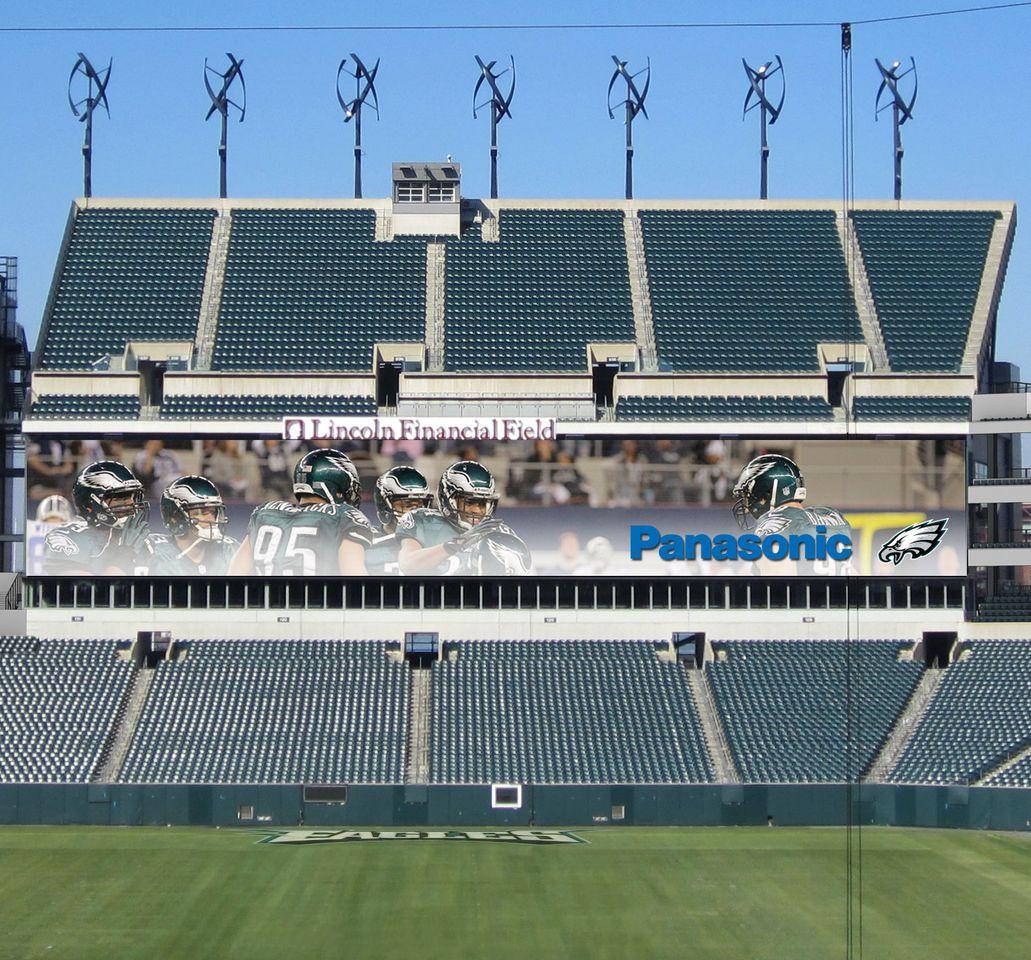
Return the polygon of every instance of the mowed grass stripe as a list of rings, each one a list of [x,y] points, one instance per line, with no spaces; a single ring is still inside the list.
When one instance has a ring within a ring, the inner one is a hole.
[[[379,841],[300,846],[259,845],[254,831],[171,828],[0,827],[0,958],[190,958],[435,957],[747,958],[804,960],[844,955],[845,834],[841,829],[735,828],[596,828],[575,831],[590,844],[543,846],[471,841]],[[1027,919],[1031,914],[1031,844],[1026,837],[972,832],[867,828],[863,832],[864,947],[866,957],[1023,959],[1027,954]]]

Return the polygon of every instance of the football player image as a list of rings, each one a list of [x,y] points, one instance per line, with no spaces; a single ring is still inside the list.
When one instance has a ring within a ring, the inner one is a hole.
[[[396,535],[397,521],[411,510],[432,508],[433,502],[433,493],[424,475],[410,466],[403,465],[394,467],[382,474],[376,481],[373,493],[374,504],[381,529],[366,552],[365,559],[366,567],[371,575],[400,574],[398,559],[399,542]]]
[[[297,503],[280,500],[267,502],[253,511],[245,536],[229,566],[229,575],[366,575],[365,552],[374,539],[374,529],[358,508],[361,500],[361,485],[357,468],[343,452],[329,448],[322,448],[310,452],[300,459],[294,468],[293,489]]]
[[[74,512],[70,501],[62,495],[52,494],[43,498],[38,505],[34,519],[26,519],[26,543],[28,563],[28,573],[33,574],[41,574],[43,570],[44,542],[46,536],[54,527],[72,520]]]
[[[494,517],[499,499],[494,478],[486,468],[474,461],[464,460],[450,465],[439,479],[437,499],[439,509],[415,509],[397,520],[396,536],[399,541],[399,560],[401,572],[407,574],[526,574],[533,566],[528,548],[509,526]]]
[[[83,469],[74,482],[72,494],[78,516],[53,528],[44,540],[43,565],[47,575],[128,575],[146,571],[150,556],[148,517],[149,508],[140,482],[127,467],[115,461],[98,461]]]
[[[228,520],[222,497],[214,483],[202,476],[185,476],[175,480],[164,489],[160,499],[160,512],[168,534],[152,534],[149,539],[153,553],[149,572],[165,575],[225,574],[238,545],[236,541],[226,535]]]
[[[761,537],[777,534],[786,536],[807,534],[816,537],[818,527],[824,528],[824,536],[851,535],[851,526],[838,510],[824,506],[806,505],[806,490],[803,475],[795,462],[781,454],[764,454],[751,460],[742,470],[732,492],[734,498],[733,513],[740,527]],[[841,561],[828,560],[772,561],[764,558],[756,564],[760,573],[768,575],[792,575],[797,571],[809,574],[826,575],[844,572]]]

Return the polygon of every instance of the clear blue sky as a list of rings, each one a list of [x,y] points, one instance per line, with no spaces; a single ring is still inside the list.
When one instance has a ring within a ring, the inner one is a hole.
[[[648,114],[635,128],[637,197],[732,198],[757,196],[757,119],[740,120],[746,84],[740,61],[783,56],[788,83],[784,112],[771,133],[771,197],[840,198],[839,37],[837,27],[681,30],[370,32],[147,34],[123,33],[0,34],[0,80],[5,97],[0,154],[0,254],[20,257],[20,318],[34,341],[71,199],[81,191],[81,125],[73,120],[66,99],[67,75],[79,49],[97,64],[115,59],[109,91],[112,115],[95,123],[94,195],[200,197],[217,193],[217,120],[203,122],[209,101],[201,83],[204,56],[221,65],[226,49],[244,58],[249,97],[247,121],[230,129],[230,195],[252,197],[350,196],[352,128],[345,126],[333,92],[337,64],[352,49],[368,61],[383,59],[378,84],[383,119],[366,125],[365,195],[386,196],[392,160],[454,158],[462,162],[465,196],[486,194],[488,121],[471,119],[474,56],[516,58],[519,75],[512,120],[501,125],[501,194],[510,197],[621,197],[623,128],[607,118],[604,98],[614,52],[638,65],[649,55],[654,69]],[[891,123],[872,117],[878,79],[873,59],[916,58],[921,78],[914,121],[906,127],[905,197],[918,198],[1030,200],[1027,74],[1031,8],[1024,9],[854,28],[856,197],[884,198],[891,194]],[[5,3],[4,26],[105,26],[301,24],[498,23],[849,19],[962,6],[959,0],[897,0],[891,2],[581,3],[526,1],[514,4],[443,0],[430,5],[370,4],[366,13],[354,5],[282,2],[131,4],[94,0],[90,4]],[[1023,329],[1031,301],[1027,233],[1019,228],[1002,303],[998,357],[1017,361],[1031,377],[1031,344]]]

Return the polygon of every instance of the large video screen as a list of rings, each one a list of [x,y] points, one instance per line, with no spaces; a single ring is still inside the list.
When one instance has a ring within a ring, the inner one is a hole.
[[[633,437],[455,441],[449,440],[254,440],[232,439],[32,441],[27,450],[27,552],[29,574],[59,575],[436,576],[722,576],[963,575],[966,538],[963,441],[893,439],[791,440]]]

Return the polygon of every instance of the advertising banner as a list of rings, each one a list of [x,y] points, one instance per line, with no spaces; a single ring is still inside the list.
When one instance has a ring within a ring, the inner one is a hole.
[[[966,539],[963,441],[908,439],[786,440],[671,437],[556,438],[548,422],[485,421],[467,434],[449,435],[447,426],[364,425],[374,436],[335,428],[333,438],[323,437],[324,424],[292,420],[284,440],[42,440],[28,444],[28,573],[49,575],[470,576],[909,576],[963,575]]]

